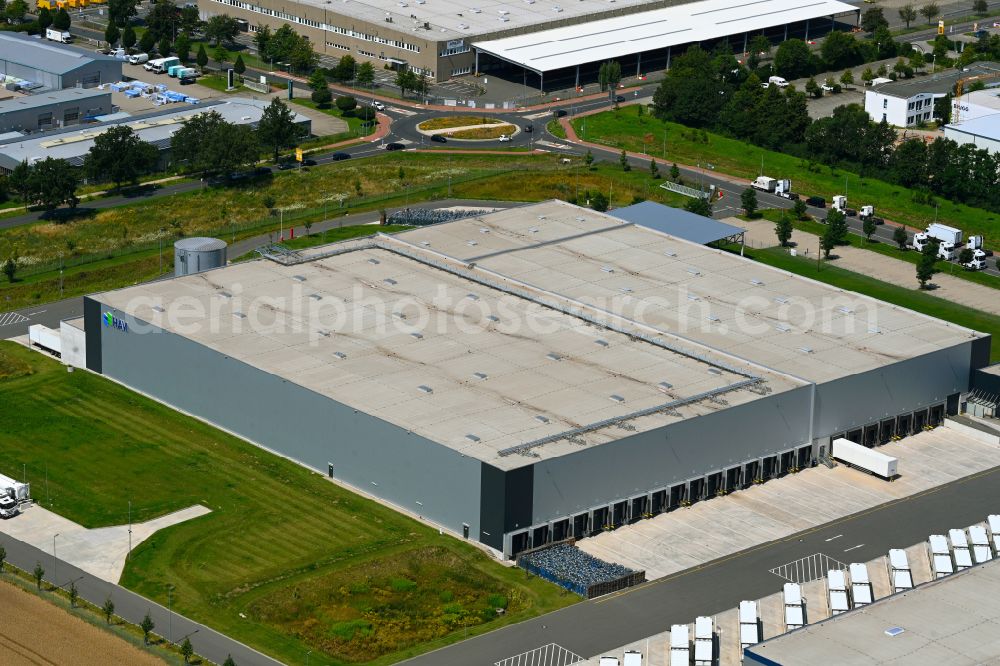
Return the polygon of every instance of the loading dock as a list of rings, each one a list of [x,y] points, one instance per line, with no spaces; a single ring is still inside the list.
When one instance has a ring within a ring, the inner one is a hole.
[[[648,513],[649,500],[649,496],[640,496],[642,497],[633,498],[630,503],[630,514],[628,518],[629,523],[635,522],[643,518]]]
[[[593,518],[591,530],[591,534],[597,533],[604,529],[609,523],[609,511],[608,507],[601,507],[593,510]]]
[[[527,530],[520,532],[511,534],[510,552],[512,557],[516,558],[518,554],[527,550],[530,548],[529,537],[529,532]]]
[[[770,456],[763,459],[763,472],[760,478],[766,481],[775,478],[777,474],[777,456]]]
[[[897,417],[896,424],[896,435],[900,437],[905,437],[911,434],[912,428],[912,416],[909,414],[905,414]]]
[[[921,410],[913,413],[913,432],[920,432],[928,423],[928,410]]]
[[[572,535],[577,538],[582,538],[588,535],[590,526],[590,514],[588,513],[577,514],[573,519],[573,530]]]
[[[727,492],[736,490],[742,487],[741,483],[742,479],[742,467],[735,467],[726,470],[725,489]]]
[[[670,501],[667,510],[672,510],[677,508],[681,502],[685,500],[687,496],[685,484],[680,484],[671,487],[670,492]]]
[[[552,541],[557,542],[562,541],[570,537],[569,530],[570,524],[569,519],[563,519],[553,523],[552,528]]]
[[[750,486],[757,480],[762,478],[761,471],[761,461],[757,460],[746,463],[744,467],[743,482],[743,487],[745,488]]]
[[[692,503],[704,499],[705,487],[705,483],[704,479],[693,479],[688,484],[689,487],[687,495],[687,499]]]
[[[783,476],[787,474],[794,465],[795,459],[795,455],[794,451],[787,451],[780,454],[780,464],[778,476]]]
[[[887,419],[880,422],[879,443],[881,444],[885,444],[891,441],[896,431],[896,419]]]
[[[799,469],[803,469],[812,466],[812,446],[805,446],[798,449],[798,459],[796,464]]]
[[[863,445],[867,447],[872,448],[878,444],[879,427],[878,423],[864,427]]]
[[[945,412],[945,406],[942,404],[933,406],[930,409],[930,414],[929,421],[930,425],[937,427],[943,423]]]
[[[626,521],[629,502],[627,501],[620,501],[613,504],[612,509],[612,514],[611,527],[617,527],[623,525]]]
[[[706,477],[705,484],[705,497],[712,497],[718,494],[724,487],[723,485],[722,472],[713,472]]]
[[[532,537],[531,546],[534,548],[548,543],[550,534],[549,528],[548,524],[534,528],[532,531]]]
[[[656,514],[666,511],[668,507],[667,496],[667,489],[655,491],[652,495],[652,502],[651,513]]]

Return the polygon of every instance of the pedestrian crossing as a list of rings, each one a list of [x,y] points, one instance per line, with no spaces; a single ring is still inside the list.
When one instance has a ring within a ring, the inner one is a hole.
[[[10,312],[6,313],[0,314],[0,327],[10,325],[19,324],[29,320],[29,318],[17,312]]]
[[[386,108],[387,110],[405,116],[413,116],[417,114],[417,112],[412,110],[396,107],[391,106]]]

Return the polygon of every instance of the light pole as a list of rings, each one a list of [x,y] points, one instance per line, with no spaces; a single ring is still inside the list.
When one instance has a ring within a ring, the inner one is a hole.
[[[312,650],[308,650],[306,654],[306,666],[308,666],[311,653],[312,653]]]
[[[168,584],[167,588],[168,596],[168,641],[172,643],[172,591],[174,587],[172,584]]]
[[[57,570],[58,560],[56,554],[56,539],[59,535],[59,532],[53,535],[53,582],[58,588],[57,577]]]
[[[132,548],[132,535],[131,512],[131,499],[128,502],[128,540],[129,538],[127,560],[130,559],[130,556]]]

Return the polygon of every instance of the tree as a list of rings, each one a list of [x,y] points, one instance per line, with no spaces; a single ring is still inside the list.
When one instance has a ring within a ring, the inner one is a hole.
[[[829,259],[830,253],[837,243],[836,234],[832,227],[828,226],[824,231],[820,238],[820,247],[823,253],[825,259]]]
[[[748,186],[741,194],[741,205],[747,217],[753,217],[757,211],[758,204],[756,190]]]
[[[785,247],[792,236],[793,228],[793,224],[791,219],[787,213],[783,213],[778,219],[775,226],[775,232],[781,246]]]
[[[870,242],[872,236],[875,232],[877,227],[875,222],[872,216],[868,216],[863,220],[862,227],[862,231],[866,239],[866,241]]]
[[[201,70],[205,71],[204,70],[208,62],[208,56],[204,47],[204,44],[200,44],[199,49],[196,56],[196,62]]]
[[[988,14],[989,10],[987,0],[975,0],[972,5],[973,10],[976,14],[983,15]]]
[[[336,99],[335,104],[342,114],[343,115],[347,114],[352,111],[357,107],[357,100],[352,96],[341,96]]]
[[[223,666],[236,666],[235,662],[232,658],[231,655],[227,655],[227,658],[224,663]]]
[[[823,96],[823,91],[816,81],[814,77],[810,77],[807,81],[805,85],[805,92],[815,98],[819,98]]]
[[[848,69],[843,72],[840,78],[840,83],[845,86],[853,85],[855,82],[854,76],[852,70]]]
[[[585,164],[588,168],[592,165],[594,161],[594,157],[589,147],[584,157]]]
[[[938,247],[938,243],[937,239],[930,238],[923,248],[919,259],[916,266],[916,275],[921,289],[926,289],[929,281],[937,271],[935,267],[937,259]]]
[[[155,146],[144,141],[127,125],[115,125],[95,138],[94,143],[85,158],[83,168],[88,177],[96,182],[107,181],[114,183],[116,190],[121,188],[123,183],[136,183],[141,174],[151,171],[156,165],[159,159],[158,151]]]
[[[358,66],[355,78],[356,83],[360,85],[371,85],[374,81],[374,68],[370,62],[363,62]]]
[[[171,148],[174,161],[185,164],[192,170],[203,174],[216,173],[227,174],[237,172],[255,163],[259,155],[260,146],[257,133],[247,126],[227,123],[218,112],[207,111],[188,118],[172,137]]]
[[[806,202],[800,199],[796,199],[792,209],[794,214],[798,220],[804,220],[808,219],[807,208]]]
[[[871,67],[866,67],[862,74],[862,80],[866,85],[871,83],[871,81],[875,79],[875,74]]]
[[[74,608],[78,599],[79,594],[78,589],[76,586],[75,581],[71,581],[70,586],[68,592],[69,600],[72,608]]]
[[[262,24],[258,24],[253,39],[254,44],[262,57],[266,57],[272,34],[270,27]]]
[[[147,29],[153,32],[158,41],[165,37],[171,40],[177,36],[178,26],[181,21],[181,14],[179,8],[170,0],[159,0],[153,4],[151,9],[144,18]]]
[[[402,97],[405,97],[407,90],[412,90],[416,82],[415,77],[412,71],[407,69],[402,69],[396,72],[395,85],[400,88]]]
[[[16,274],[18,267],[16,257],[12,256],[7,258],[2,267],[3,273],[7,278],[9,283],[14,283]],[[0,570],[2,570],[2,565],[0,565]]]
[[[212,40],[215,46],[220,46],[223,42],[231,44],[234,43],[234,39],[240,33],[239,24],[236,19],[226,14],[211,16],[206,23],[203,32],[206,38]]]
[[[654,93],[652,112],[654,116],[662,120],[675,122],[693,127],[714,126],[732,90],[732,84],[725,80],[720,81],[711,55],[696,44],[687,49],[685,53],[673,59],[672,65]]]
[[[776,51],[774,59],[774,67],[779,75],[788,79],[796,79],[810,74],[813,68],[811,52],[808,45],[803,41],[798,39],[789,39],[781,44]]]
[[[264,111],[258,124],[257,133],[261,145],[272,150],[276,161],[282,148],[294,146],[302,134],[302,128],[295,123],[295,113],[284,103],[275,97]]]
[[[108,596],[105,601],[102,607],[102,612],[105,617],[107,624],[111,624],[115,609],[115,605],[112,600],[110,596]]]
[[[52,27],[57,30],[68,31],[71,26],[71,18],[64,7],[61,7],[52,18]]]
[[[40,562],[36,562],[36,565],[33,571],[33,577],[36,583],[37,588],[40,590],[45,571]]]
[[[860,25],[864,31],[872,34],[880,27],[888,27],[888,22],[885,17],[881,8],[877,7],[871,7],[865,11],[861,19]]]
[[[177,39],[174,44],[174,49],[178,58],[185,64],[190,60],[190,55],[191,41],[187,33],[182,33]]]
[[[319,57],[314,51],[311,42],[307,39],[303,37],[299,37],[288,58],[293,68],[300,71],[309,71],[317,65]]]
[[[900,250],[905,250],[908,240],[908,234],[903,226],[897,226],[893,232],[893,240],[897,245]]]
[[[834,31],[827,36],[822,45],[820,51],[823,60],[829,69],[837,69],[858,64],[864,60],[860,53],[858,40],[849,34],[841,31]]]
[[[201,21],[197,6],[192,3],[181,8],[180,15],[179,27],[181,31],[191,34],[199,30],[204,28],[204,22]]]
[[[53,19],[49,9],[44,7],[39,10],[37,18],[39,29],[44,33],[45,30],[52,25]]]
[[[938,5],[932,2],[923,6],[919,9],[919,13],[924,16],[928,24],[933,23],[933,20],[940,12]]]
[[[213,56],[214,60],[220,64],[220,66],[224,65],[229,60],[230,54],[228,50],[224,46],[220,45],[215,48],[213,52]]]
[[[592,209],[599,212],[604,212],[608,210],[609,204],[608,197],[600,191],[588,192],[588,198]]]
[[[171,49],[171,41],[168,36],[162,36],[158,43],[157,49],[161,56],[166,57],[170,55]]]
[[[962,249],[960,253],[959,252],[958,262],[963,265],[970,263],[974,258],[974,251],[970,248],[967,247]]]
[[[337,64],[333,69],[332,74],[335,80],[342,82],[350,81],[354,79],[357,66],[356,60],[350,55],[346,55],[341,57]]]
[[[376,119],[376,111],[371,105],[361,105],[355,111],[355,117],[361,119],[364,123],[368,124]]]
[[[772,46],[770,39],[761,34],[762,35],[756,35],[750,39],[748,49],[752,55],[762,57],[770,54]]]
[[[185,638],[181,646],[181,653],[184,659],[185,664],[189,663],[190,659],[194,653],[193,647],[189,637],[185,637]]]
[[[329,88],[325,87],[318,90],[314,90],[311,94],[311,98],[318,108],[324,109],[329,107],[333,99],[333,95]]]
[[[104,35],[105,41],[108,42],[109,47],[114,47],[120,39],[120,32],[118,27],[113,22],[109,22],[106,28]]]
[[[621,67],[619,62],[615,61],[605,61],[599,66],[598,81],[601,87],[601,91],[610,91],[611,98],[613,99],[617,86],[621,79]]]
[[[27,4],[24,0],[12,0],[5,5],[4,13],[9,23],[16,24],[21,24],[28,9]]]
[[[680,183],[680,171],[678,166],[675,162],[671,166],[669,174],[671,180],[676,183]]]
[[[621,152],[619,160],[621,166],[623,170],[627,172],[631,170],[631,167],[629,163],[626,151],[623,149]]]
[[[233,69],[236,74],[241,76],[245,73],[246,69],[245,63],[242,58],[242,54],[238,54],[233,66]]]
[[[328,88],[327,78],[324,72],[321,68],[318,68],[313,71],[307,82],[308,87],[315,92]]]
[[[26,207],[35,200],[33,194],[33,185],[31,177],[32,172],[32,168],[25,159],[14,168],[8,177],[8,182],[12,190],[17,193]]]
[[[899,8],[898,13],[899,17],[905,23],[907,30],[909,27],[911,22],[917,18],[917,13],[912,4],[907,4]]]
[[[832,237],[836,245],[842,243],[846,240],[848,232],[848,227],[845,214],[837,210],[831,210],[826,217],[827,231],[831,231]]]
[[[140,0],[108,0],[108,11],[110,22],[119,27],[123,27],[127,24],[129,19],[137,14],[137,6]]]
[[[706,217],[712,217],[712,205],[710,199],[703,197],[697,197],[688,200],[684,207],[689,212]]]
[[[122,46],[128,50],[135,46],[137,39],[135,32],[131,25],[127,25],[121,35],[121,40]]]
[[[660,176],[658,165],[654,159],[650,159],[650,164],[649,168],[650,170],[650,174],[653,179],[658,179]]]
[[[78,186],[78,178],[75,168],[64,160],[49,157],[34,164],[31,170],[31,177],[32,189],[38,200],[49,214],[63,203],[68,203],[71,208],[75,208],[79,201],[75,194]]]
[[[144,31],[139,40],[139,47],[140,51],[148,54],[152,52],[155,47],[156,43],[155,35],[148,31]]]
[[[155,623],[151,617],[148,610],[139,626],[143,633],[144,639],[144,644],[149,645],[149,638],[151,633],[155,627]]]

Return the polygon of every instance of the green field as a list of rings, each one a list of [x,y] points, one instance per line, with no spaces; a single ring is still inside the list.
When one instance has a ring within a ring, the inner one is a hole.
[[[576,599],[522,571],[501,566],[475,548],[334,485],[325,478],[87,372],[67,373],[61,364],[8,342],[0,343],[0,380],[0,471],[19,474],[25,464],[28,478],[45,506],[90,528],[125,523],[130,499],[133,521],[142,521],[197,503],[210,508],[213,513],[160,532],[136,548],[123,576],[124,585],[166,605],[168,584],[175,586],[172,608],[288,663],[302,663],[307,650],[314,650],[310,664],[389,663],[470,635],[570,604]],[[495,612],[495,605],[508,608],[502,617]]]
[[[800,256],[792,257],[786,248],[774,247],[763,249],[745,249],[745,256],[765,264],[841,288],[856,292],[941,319],[1000,338],[1000,317],[933,296],[930,292],[914,290],[880,281],[865,275],[843,269],[826,262],[819,264],[813,259]],[[992,362],[1000,361],[1000,345],[994,344],[991,349]],[[730,249],[739,253],[739,245]]]
[[[833,195],[846,193],[852,206],[856,208],[866,204],[875,205],[878,216],[921,229],[934,219],[963,229],[967,235],[982,234],[991,240],[1000,237],[1000,214],[959,204],[938,197],[938,207],[913,201],[914,191],[873,178],[861,178],[856,174],[754,146],[741,141],[659,120],[646,113],[639,117],[637,105],[629,105],[618,110],[572,119],[573,127],[582,139],[689,165],[710,164],[720,173],[751,180],[763,172],[771,176],[791,179],[794,190],[804,196],[817,195],[829,200]]]

